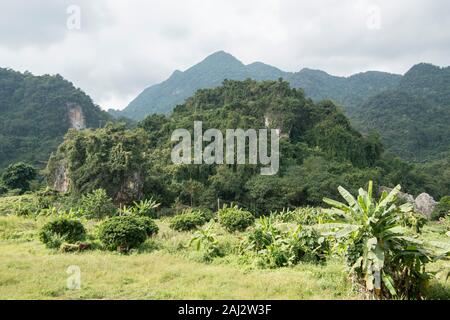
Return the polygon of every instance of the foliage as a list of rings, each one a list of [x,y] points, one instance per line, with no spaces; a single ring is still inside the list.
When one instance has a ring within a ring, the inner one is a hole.
[[[190,245],[194,245],[197,251],[203,250],[204,252],[203,257],[205,261],[210,261],[215,258],[223,255],[221,248],[215,234],[213,232],[213,224],[211,223],[206,227],[198,230],[190,240]]]
[[[132,216],[119,216],[110,218],[102,223],[99,230],[99,239],[107,250],[117,250],[121,252],[127,252],[131,249],[136,248],[146,241],[147,237],[147,230],[142,220]]]
[[[189,231],[197,228],[205,224],[207,221],[202,211],[195,211],[189,210],[177,215],[170,219],[170,228],[177,231]]]
[[[254,251],[259,259],[263,266],[273,268],[294,265],[301,261],[319,262],[324,261],[331,252],[331,248],[328,240],[312,227],[307,227],[299,226],[292,231],[281,231],[276,225],[272,217],[261,217],[258,222],[255,228],[250,232],[246,241],[246,250]]]
[[[160,203],[158,203],[152,198],[147,200],[142,200],[139,202],[134,202],[134,206],[133,208],[134,214],[138,215],[139,216],[143,216],[152,218],[156,218],[157,217],[156,213],[156,209],[160,206]]]
[[[139,200],[152,198],[161,204],[162,209],[174,207],[200,207],[215,210],[223,203],[227,204],[234,203],[258,216],[288,208],[320,205],[323,197],[338,197],[337,187],[341,185],[354,193],[360,186],[370,179],[375,180],[377,186],[393,186],[400,182],[408,192],[413,194],[425,191],[434,196],[441,193],[439,184],[416,166],[408,165],[402,161],[385,155],[378,134],[362,135],[355,130],[338,106],[327,100],[317,104],[306,98],[302,90],[292,89],[286,81],[227,81],[216,88],[199,90],[183,104],[176,107],[170,116],[153,115],[139,123],[137,128],[129,129],[119,125],[110,125],[98,130],[84,130],[80,132],[70,132],[56,154],[50,159],[47,169],[48,180],[51,185],[57,180],[58,172],[65,168],[70,182],[70,195],[76,198],[102,187],[117,205],[131,205]],[[175,129],[185,128],[192,134],[194,121],[202,121],[204,130],[217,127],[224,135],[229,128],[257,129],[269,127],[281,129],[280,151],[282,155],[279,174],[272,176],[260,176],[260,165],[174,165],[171,160],[171,151],[174,145],[170,136]]]
[[[97,189],[104,189],[109,197],[113,198],[115,204],[130,204],[134,201],[142,198],[144,174],[146,167],[146,146],[148,146],[148,136],[142,129],[128,130],[120,124],[116,125],[108,124],[105,128],[95,130],[71,131],[67,134],[63,143],[58,149],[57,153],[51,157],[47,166],[47,177],[49,184],[53,185],[58,178],[58,173],[61,168],[65,168],[70,182],[70,193],[74,196],[78,197],[84,194],[92,192]]]
[[[64,217],[59,217],[49,222],[43,226],[39,233],[39,238],[47,247],[52,248],[58,248],[64,242],[71,243],[75,243],[82,240],[85,236],[86,232],[84,227],[82,223],[78,220],[71,219]]]
[[[102,219],[106,217],[110,217],[116,215],[117,210],[111,198],[109,197],[104,189],[98,189],[86,195],[83,195],[80,201],[80,208],[84,211],[87,218],[96,219]]]
[[[255,219],[253,215],[249,212],[241,209],[236,206],[232,207],[225,207],[219,210],[218,215],[218,220],[221,225],[230,232],[243,231],[253,224]]]
[[[376,297],[383,297],[414,298],[419,299],[423,297],[426,284],[432,275],[425,271],[425,265],[429,262],[440,257],[437,253],[425,245],[423,241],[408,236],[408,230],[401,226],[403,214],[412,211],[410,203],[399,206],[395,204],[396,196],[402,187],[398,186],[389,193],[383,192],[379,201],[375,201],[372,195],[374,185],[370,181],[367,191],[360,189],[356,200],[345,188],[339,187],[339,192],[348,204],[325,198],[325,202],[334,208],[327,210],[343,217],[347,223],[355,227],[356,231],[352,230],[348,232],[352,234],[353,244],[348,249],[348,262],[359,280],[365,283],[365,288],[370,292],[374,292]]]
[[[9,189],[18,189],[22,192],[29,191],[30,189],[30,181],[36,178],[37,174],[36,169],[32,166],[22,162],[12,164],[8,166],[2,175],[1,179],[5,187]]]
[[[306,225],[310,226],[334,221],[337,218],[324,211],[320,208],[308,207],[301,207],[293,210],[289,209],[285,209],[280,212],[271,213],[271,216],[275,219],[282,222],[291,222],[296,223],[300,225]]]
[[[415,66],[405,74],[398,87],[371,97],[358,108],[354,109],[350,115],[356,128],[366,133],[375,130],[380,132],[382,140],[388,151],[406,160],[418,162],[423,162],[439,158],[442,153],[448,152],[450,145],[450,114],[449,110],[450,92],[450,68],[441,68],[426,64],[420,64]]]
[[[209,56],[204,60],[183,72],[177,71],[166,81],[148,88],[132,101],[120,114],[138,120],[142,119],[146,116],[154,113],[167,114],[171,112],[175,106],[182,103],[199,89],[216,87],[225,79],[244,80],[249,78],[260,80],[276,80],[284,77],[294,88],[302,88],[308,96],[317,101],[325,99],[332,99],[342,105],[352,107],[359,103],[369,96],[397,86],[401,76],[382,72],[368,72],[354,75],[350,77],[336,77],[319,70],[304,69],[296,73],[282,71],[277,68],[261,63],[244,64],[228,53],[220,51]],[[176,95],[172,94],[177,91]]]
[[[149,217],[145,216],[139,216],[135,218],[137,219],[136,220],[141,223],[148,237],[149,237],[153,236],[157,234],[159,230],[159,228],[153,219]]]
[[[422,214],[411,211],[407,211],[409,212],[403,212],[401,221],[403,226],[413,229],[416,233],[421,233],[423,227],[425,226],[428,221],[426,217]]]
[[[446,216],[440,219],[440,221],[444,226],[447,232],[447,234],[450,238],[450,214],[447,214]]]
[[[7,69],[0,68],[0,170],[13,163],[20,161],[24,161],[40,168],[44,166],[51,153],[55,151],[72,124],[69,115],[69,108],[78,106],[82,111],[87,127],[97,128],[112,118],[92,102],[91,98],[59,75],[52,75],[35,76],[28,72],[22,73]]]
[[[435,209],[432,214],[432,219],[434,220],[438,220],[450,214],[450,196],[445,196],[439,201],[435,208]]]

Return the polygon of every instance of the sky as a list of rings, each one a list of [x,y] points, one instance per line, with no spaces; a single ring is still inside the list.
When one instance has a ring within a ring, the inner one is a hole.
[[[225,50],[246,64],[259,61],[275,66],[285,71],[298,71],[305,67],[323,70],[331,74],[345,76],[364,71],[377,70],[403,74],[416,63],[427,62],[442,66],[450,66],[450,0],[321,0],[310,1],[292,0],[52,0],[0,0],[0,67],[41,74],[60,74],[90,95],[103,109],[111,108],[122,109],[145,88],[167,79],[174,70],[184,70],[197,63],[213,52]]]

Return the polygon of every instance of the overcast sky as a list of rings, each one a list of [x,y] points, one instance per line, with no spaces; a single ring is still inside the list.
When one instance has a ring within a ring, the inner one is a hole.
[[[336,75],[349,75],[360,71],[375,70],[403,73],[418,62],[429,62],[443,66],[450,66],[450,0],[319,0],[311,1],[289,0],[164,0],[153,1],[133,0],[0,0],[0,67],[7,67],[22,71],[28,70],[36,74],[59,73],[89,94],[103,108],[123,108],[147,86],[164,81],[175,69],[184,70],[217,50],[227,51],[245,63],[261,61],[287,71],[297,71],[305,67],[320,69]],[[78,21],[77,7],[81,10]]]

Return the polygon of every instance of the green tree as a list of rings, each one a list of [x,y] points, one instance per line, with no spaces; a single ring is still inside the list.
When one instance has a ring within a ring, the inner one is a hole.
[[[37,177],[37,170],[32,166],[22,162],[18,162],[20,163],[13,164],[7,167],[7,168],[3,174],[2,177],[3,184],[9,189],[18,189],[22,192],[29,191],[30,187],[30,182]]]

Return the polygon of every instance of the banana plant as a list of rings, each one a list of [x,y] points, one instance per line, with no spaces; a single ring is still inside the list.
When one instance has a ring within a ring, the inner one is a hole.
[[[399,206],[395,204],[397,195],[401,189],[400,185],[396,186],[390,193],[383,192],[378,202],[373,198],[373,184],[370,180],[367,191],[360,188],[356,199],[344,187],[339,187],[338,191],[345,200],[347,204],[324,197],[323,201],[333,207],[325,210],[340,217],[345,222],[341,225],[335,224],[331,225],[329,229],[339,229],[334,233],[341,236],[352,235],[353,242],[348,251],[348,258],[351,265],[351,271],[357,274],[360,280],[364,282],[367,290],[374,293],[376,297],[421,298],[421,291],[430,277],[425,271],[425,264],[433,260],[448,256],[449,251],[443,251],[438,255],[433,250],[426,246],[425,242],[409,236],[409,230],[402,226],[401,218],[414,209],[409,203]]]
[[[202,249],[205,251],[204,256],[205,260],[209,261],[216,257],[221,255],[220,245],[217,239],[216,240],[216,235],[213,231],[214,227],[214,223],[211,223],[204,228],[197,231],[191,239],[189,245],[195,247],[198,252]]]
[[[138,215],[152,217],[152,218],[156,218],[155,211],[159,206],[160,208],[160,203],[159,203],[152,198],[147,200],[142,200],[139,202],[134,202],[133,212]]]

